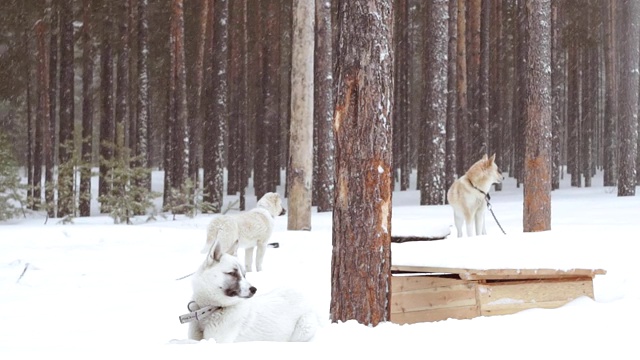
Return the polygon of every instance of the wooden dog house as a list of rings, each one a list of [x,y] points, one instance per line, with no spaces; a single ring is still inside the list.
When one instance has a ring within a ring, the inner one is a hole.
[[[449,318],[466,319],[483,316],[510,314],[530,308],[557,308],[581,296],[587,296],[594,298],[593,281],[594,275],[606,274],[603,269],[577,269],[565,270],[543,269],[472,269],[392,265],[391,321],[400,324],[444,320]]]

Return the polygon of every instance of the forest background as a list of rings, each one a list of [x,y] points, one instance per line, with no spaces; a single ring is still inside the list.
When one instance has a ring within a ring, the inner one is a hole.
[[[252,176],[258,197],[286,181],[280,174],[287,167],[290,152],[292,41],[294,17],[292,0],[264,0],[145,1],[3,0],[0,13],[0,125],[3,143],[23,169],[30,185],[29,208],[47,208],[51,217],[88,216],[89,168],[100,167],[100,195],[105,200],[119,189],[113,170],[119,164],[142,169],[159,168],[165,170],[164,208],[183,213],[184,192],[195,192],[197,181],[203,181],[204,211],[222,211],[222,170],[229,171],[229,195],[243,191]],[[524,155],[528,69],[526,52],[529,39],[526,1],[437,1],[398,0],[385,2],[393,7],[393,178],[406,190],[410,172],[418,169],[421,204],[442,204],[450,182],[484,154],[496,154],[498,165],[521,183],[524,178]],[[597,168],[603,169],[605,186],[618,185],[619,194],[633,194],[637,181],[638,28],[632,11],[638,7],[635,1],[551,1],[549,49],[551,53],[551,122],[542,135],[551,138],[551,179],[552,190],[558,187],[565,165],[573,186],[589,186]],[[331,211],[334,167],[332,123],[338,85],[337,59],[341,52],[339,18],[341,1],[315,3],[315,27],[315,41],[308,42],[315,66],[313,201],[320,211]],[[145,173],[134,175],[142,189],[147,186]],[[69,180],[73,170],[80,179],[79,186]],[[435,13],[442,21],[428,21]],[[445,45],[432,39],[447,39]],[[203,168],[203,178],[195,176]]]

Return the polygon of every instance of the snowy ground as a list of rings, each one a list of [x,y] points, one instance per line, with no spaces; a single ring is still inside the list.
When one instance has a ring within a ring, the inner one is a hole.
[[[170,218],[133,225],[113,225],[110,217],[98,216],[76,220],[73,225],[61,225],[54,219],[45,224],[41,214],[0,224],[0,359],[52,358],[145,358],[166,359],[190,357],[276,358],[409,358],[576,359],[640,359],[637,337],[640,332],[640,271],[637,265],[640,197],[617,198],[615,189],[603,187],[599,175],[591,188],[569,188],[568,179],[552,195],[552,231],[522,234],[522,188],[517,188],[512,178],[505,181],[504,191],[491,194],[493,208],[507,235],[503,235],[491,217],[487,217],[488,236],[457,240],[454,229],[447,240],[425,243],[392,244],[392,262],[438,266],[496,268],[603,268],[608,274],[595,277],[595,300],[582,297],[559,309],[533,309],[511,315],[404,325],[385,323],[373,328],[352,322],[332,324],[327,321],[311,344],[271,343],[216,344],[212,341],[186,342],[187,325],[181,325],[177,317],[185,313],[190,294],[190,280],[175,280],[194,271],[204,258],[200,251],[205,239],[205,226],[214,215],[200,215],[193,219],[181,217],[174,221]],[[277,218],[273,241],[280,242],[280,248],[267,250],[263,272],[247,275],[259,292],[278,286],[295,286],[310,294],[318,311],[328,319],[330,295],[331,213],[314,213],[311,232],[286,231],[287,216]],[[453,224],[449,206],[419,206],[418,192],[394,192],[392,234],[427,235]],[[247,206],[253,207],[256,199],[250,195]]]

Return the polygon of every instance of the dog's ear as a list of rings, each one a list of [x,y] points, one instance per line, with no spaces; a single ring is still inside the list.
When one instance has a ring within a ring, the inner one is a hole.
[[[223,254],[221,244],[217,241],[216,240],[209,250],[208,256],[207,257],[207,261],[208,265],[212,265],[219,262]]]
[[[494,153],[489,160],[490,160],[490,163],[494,163],[495,161],[496,154]]]

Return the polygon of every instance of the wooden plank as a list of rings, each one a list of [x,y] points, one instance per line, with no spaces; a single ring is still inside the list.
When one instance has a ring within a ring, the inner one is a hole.
[[[596,275],[603,275],[607,272],[602,269],[572,269],[568,270],[546,269],[476,269],[454,268],[441,267],[419,266],[392,265],[391,270],[393,271],[431,273],[439,273],[458,274],[462,279],[469,280],[502,280],[525,279],[540,279],[582,277],[593,277]]]
[[[593,290],[593,284],[591,278],[580,278],[582,279],[546,281],[512,282],[499,282],[484,284],[478,284],[477,289],[481,315],[487,315],[508,314],[513,313],[530,308],[555,308],[563,305],[581,296],[585,296],[594,297]]]
[[[426,275],[419,275],[397,276],[393,275],[391,281],[392,289],[392,293],[402,292],[444,286],[448,286],[466,283],[466,281],[454,278],[450,278]]]
[[[475,306],[451,307],[419,311],[399,313],[391,313],[390,318],[391,322],[399,324],[411,324],[421,322],[428,322],[445,320],[450,318],[459,319],[470,319],[479,316],[479,307],[474,305]]]
[[[467,280],[506,280],[529,279],[545,279],[568,278],[575,278],[586,277],[593,278],[595,275],[606,274],[606,271],[599,269],[576,269],[566,270],[544,269],[493,269],[489,270],[471,270],[468,272],[460,275],[461,278]]]
[[[481,306],[480,314],[484,316],[507,315],[516,313],[525,310],[535,308],[539,308],[552,309],[560,307],[567,304],[569,301],[565,300],[563,301],[550,301],[544,302],[528,303],[512,304],[509,306],[498,307],[498,306],[487,308]]]
[[[476,305],[476,293],[475,284],[463,284],[444,286],[423,289],[401,292],[392,293],[391,300],[391,313],[407,312],[424,310],[449,307],[470,306]]]

